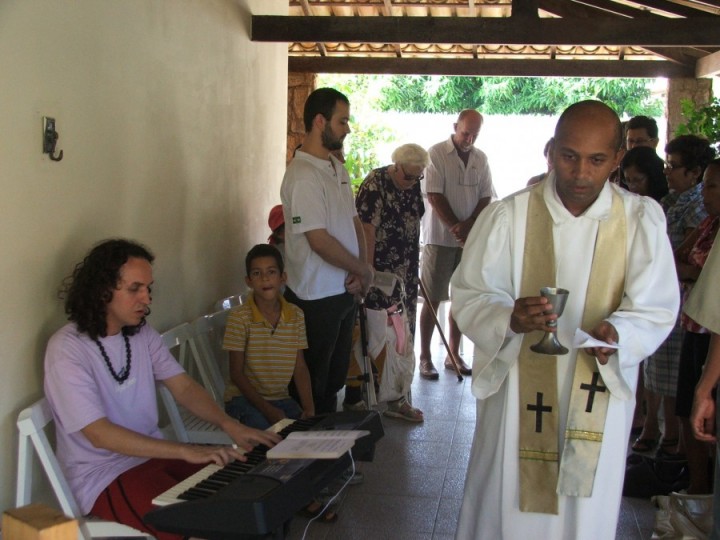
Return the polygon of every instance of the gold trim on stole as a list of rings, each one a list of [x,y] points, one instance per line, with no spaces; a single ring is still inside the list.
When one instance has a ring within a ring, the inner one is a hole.
[[[534,331],[524,334],[519,359],[519,441],[520,511],[558,514],[558,492],[565,495],[586,493],[588,481],[591,493],[607,408],[608,392],[595,391],[592,406],[594,421],[589,425],[583,424],[583,412],[569,412],[562,463],[559,463],[557,360],[555,356],[539,354],[530,350],[530,346],[541,339],[543,332]],[[590,330],[618,307],[623,292],[626,262],[626,224],[622,199],[613,192],[610,218],[600,222],[594,251],[583,316],[583,329]],[[529,193],[520,297],[538,296],[541,287],[556,285],[553,233],[553,221],[543,197],[543,183]],[[572,408],[586,410],[588,391],[578,387],[590,382],[596,369],[595,360],[579,350],[576,366],[570,402]],[[603,385],[599,374],[595,379],[597,388]]]

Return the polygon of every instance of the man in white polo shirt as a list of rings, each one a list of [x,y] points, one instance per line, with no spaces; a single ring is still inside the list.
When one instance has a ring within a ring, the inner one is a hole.
[[[355,295],[365,295],[373,278],[373,269],[366,261],[364,235],[355,209],[349,176],[343,165],[331,152],[342,149],[344,137],[349,133],[349,101],[342,93],[330,88],[320,88],[310,94],[304,107],[305,139],[287,168],[281,187],[281,194],[286,226],[286,267],[288,278],[285,296],[288,301],[299,306],[305,313],[308,347],[305,358],[310,372],[316,413],[335,412],[337,404],[337,391],[344,386],[351,354],[352,334],[356,313]]]
[[[434,325],[430,305],[436,313],[440,302],[448,300],[449,283],[453,272],[459,263],[464,243],[477,217],[496,195],[486,154],[474,146],[483,122],[482,114],[474,110],[468,109],[461,112],[454,126],[454,133],[446,140],[435,145],[429,149],[430,161],[422,188],[427,197],[427,210],[422,220],[423,242],[421,269],[421,279],[429,298],[425,298],[420,316],[420,376],[432,380],[438,379],[438,373],[432,362],[430,348]],[[449,345],[459,362],[460,372],[465,375],[471,374],[470,367],[458,356],[461,334],[453,318],[448,316]],[[454,369],[448,356],[445,361],[446,369]]]

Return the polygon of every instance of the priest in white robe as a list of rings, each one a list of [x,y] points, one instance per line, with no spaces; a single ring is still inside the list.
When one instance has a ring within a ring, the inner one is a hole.
[[[654,200],[629,193],[606,180],[620,158],[621,130],[618,115],[599,101],[586,101],[570,106],[559,119],[551,152],[553,170],[543,182],[487,207],[479,217],[466,243],[462,261],[452,279],[452,311],[461,331],[475,343],[472,388],[477,400],[476,427],[456,538],[460,540],[523,540],[527,538],[609,540],[615,538],[639,363],[659,346],[673,326],[679,306],[674,264],[663,212]],[[535,431],[541,431],[541,414],[520,402],[521,350],[538,340],[556,319],[558,341],[570,349],[568,354],[544,357],[553,359],[552,381],[556,413],[556,457],[547,464],[559,471],[560,481],[551,480],[549,505],[536,493],[521,492],[520,437],[521,421],[538,421]],[[576,368],[582,357],[593,374],[597,392],[582,384],[589,410],[594,396],[605,399],[606,412],[596,432],[574,429],[574,433],[592,433],[597,451],[589,474],[574,473],[566,433],[571,396]],[[620,270],[615,304],[589,328],[582,325],[599,291],[591,285],[608,274],[603,265]],[[535,272],[550,278],[544,285],[569,290],[568,301],[560,318],[548,312],[548,302],[537,293],[521,295],[523,279],[531,281]],[[600,345],[581,350],[572,348],[573,337],[578,327],[606,344],[618,344],[618,350]],[[546,224],[536,222],[527,208],[543,207]],[[528,511],[535,504],[550,510]]]

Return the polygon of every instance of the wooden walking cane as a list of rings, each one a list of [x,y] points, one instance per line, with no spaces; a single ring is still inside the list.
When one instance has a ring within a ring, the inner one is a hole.
[[[457,377],[459,382],[463,381],[463,377],[460,371],[458,360],[452,351],[445,337],[442,327],[435,311],[430,302],[424,285],[421,279],[419,279],[419,284],[423,298],[427,304],[440,335],[443,343],[446,349],[457,374]]]

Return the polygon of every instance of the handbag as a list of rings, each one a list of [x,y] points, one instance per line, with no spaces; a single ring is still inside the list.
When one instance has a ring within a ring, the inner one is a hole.
[[[407,395],[410,390],[415,368],[415,357],[406,313],[393,306],[387,310],[383,309],[379,310],[366,308],[367,322],[368,353],[378,371],[379,387],[376,398],[379,402],[396,400]],[[355,359],[355,363],[349,371],[349,375],[361,374],[363,369],[362,363],[363,357],[361,349],[360,335],[353,345],[353,355]],[[399,322],[404,330],[400,332],[396,331],[396,326]],[[390,317],[396,318],[395,324],[391,324]]]
[[[392,401],[408,395],[413,379],[415,367],[415,354],[413,349],[407,316],[405,310],[398,310],[396,305],[387,310],[387,321],[384,331],[386,352],[384,366],[380,373],[380,386],[378,394],[378,401]],[[394,318],[394,324],[390,323]],[[399,326],[403,330],[398,330]]]
[[[623,489],[623,496],[641,498],[649,498],[656,495],[667,495],[674,491],[678,491],[687,487],[689,479],[687,461],[673,461],[659,460],[646,456],[632,454],[627,460]]]
[[[668,496],[656,496],[651,499],[658,509],[656,513],[653,531],[651,538],[655,540],[708,540],[711,531],[713,522],[712,508],[713,502],[713,495],[691,495],[673,492]]]

